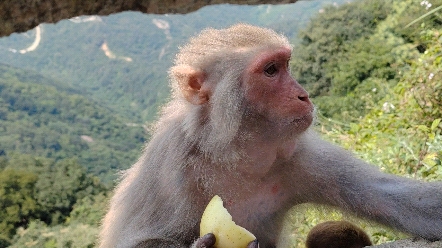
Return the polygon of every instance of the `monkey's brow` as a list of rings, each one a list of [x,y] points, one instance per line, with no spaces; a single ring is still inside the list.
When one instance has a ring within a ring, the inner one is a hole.
[[[285,47],[289,49],[291,51],[293,50],[292,46],[282,46],[278,44],[278,45],[260,46],[246,46],[236,47],[233,51],[235,52],[242,53],[254,51],[267,50],[271,48],[278,48]]]
[[[251,51],[254,50],[250,47],[240,47],[235,49],[234,48],[234,52],[242,53]]]

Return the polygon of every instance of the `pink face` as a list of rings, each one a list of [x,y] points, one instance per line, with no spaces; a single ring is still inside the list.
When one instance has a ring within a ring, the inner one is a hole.
[[[261,115],[265,117],[272,122],[306,124],[306,128],[311,124],[313,117],[313,106],[309,99],[308,94],[296,80],[292,78],[289,69],[289,62],[291,55],[291,49],[286,47],[281,47],[272,50],[268,49],[260,53],[251,59],[251,63],[247,67],[243,79],[243,86],[245,89],[245,97],[249,104]]]

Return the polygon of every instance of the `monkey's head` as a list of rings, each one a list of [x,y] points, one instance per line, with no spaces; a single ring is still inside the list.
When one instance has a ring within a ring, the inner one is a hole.
[[[254,130],[249,131],[265,134],[266,138],[288,136],[304,132],[311,124],[313,117],[313,106],[309,99],[308,94],[290,75],[289,64],[292,50],[287,38],[271,30],[244,24],[240,24],[224,29],[208,29],[203,31],[197,36],[191,39],[188,44],[182,47],[176,57],[175,64],[170,71],[174,98],[181,99],[193,108],[199,109],[201,113],[207,113],[198,117],[205,118],[204,123],[212,127],[212,135],[221,136],[230,142],[241,130],[242,125]]]
[[[307,237],[306,242],[306,248],[321,248],[325,247],[334,248],[360,248],[373,245],[369,237],[364,230],[353,224],[347,221],[328,221],[319,224],[312,228]]]

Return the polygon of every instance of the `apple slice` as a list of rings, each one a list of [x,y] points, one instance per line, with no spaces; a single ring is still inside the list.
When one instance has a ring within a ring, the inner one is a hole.
[[[220,248],[245,248],[252,241],[256,239],[254,235],[244,228],[238,225],[232,220],[232,216],[228,213],[227,209],[223,207],[223,202],[221,198],[216,194],[211,200],[207,206],[202,216],[200,226],[200,237],[208,233],[212,233],[215,235],[216,239],[215,247]]]

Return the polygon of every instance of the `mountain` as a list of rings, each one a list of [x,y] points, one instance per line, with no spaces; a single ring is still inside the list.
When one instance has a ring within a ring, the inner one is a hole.
[[[83,16],[53,24],[44,24],[28,32],[0,38],[0,156],[15,153],[22,153],[59,160],[66,158],[77,158],[79,163],[87,168],[87,172],[100,177],[105,183],[114,179],[116,170],[128,168],[136,159],[144,142],[148,137],[144,123],[154,120],[159,108],[169,97],[167,72],[179,47],[191,36],[207,27],[221,28],[240,22],[270,27],[289,36],[293,39],[301,27],[305,26],[311,16],[329,1],[302,1],[295,4],[250,6],[224,5],[210,6],[186,15],[150,15],[133,12],[126,12],[105,17],[93,16]]]
[[[153,121],[159,106],[167,100],[169,93],[167,78],[167,71],[179,46],[183,44],[188,38],[206,27],[225,27],[238,22],[244,22],[273,28],[293,38],[301,27],[305,26],[311,15],[318,12],[322,5],[332,1],[301,1],[295,4],[250,6],[224,5],[210,6],[186,15],[148,15],[135,12],[128,12],[102,17],[95,16],[79,17],[53,24],[44,24],[26,33],[16,34],[0,39],[0,62],[20,68],[33,70],[70,86],[87,97],[94,100],[136,122]]]
[[[78,163],[86,167],[87,172],[100,177],[104,182],[108,183],[115,178],[116,171],[129,166],[135,161],[144,142],[146,135],[142,126],[127,122],[124,118],[105,107],[81,95],[75,90],[55,80],[43,76],[32,71],[14,68],[0,63],[0,155],[26,154],[58,160],[66,158],[76,158]]]

